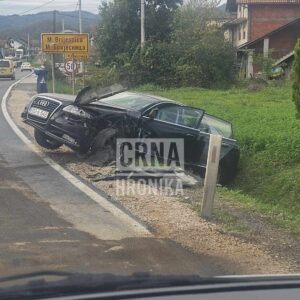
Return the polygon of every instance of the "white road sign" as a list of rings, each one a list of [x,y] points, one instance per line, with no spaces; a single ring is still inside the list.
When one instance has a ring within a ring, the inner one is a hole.
[[[75,61],[73,62],[72,60],[69,60],[65,61],[64,67],[66,72],[69,73],[73,73],[73,69],[75,73],[78,71],[78,65]]]

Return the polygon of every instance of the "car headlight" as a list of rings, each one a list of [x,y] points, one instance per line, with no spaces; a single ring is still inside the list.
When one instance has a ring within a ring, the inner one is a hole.
[[[83,118],[90,119],[92,119],[92,115],[81,109],[73,105],[70,105],[65,107],[64,106],[63,111],[73,115],[79,116]]]

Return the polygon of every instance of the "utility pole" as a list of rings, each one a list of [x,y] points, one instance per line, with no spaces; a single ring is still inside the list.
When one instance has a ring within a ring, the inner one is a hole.
[[[141,0],[141,48],[143,48],[145,43],[145,0]]]
[[[65,29],[65,25],[64,18],[62,20],[62,31],[64,34]]]
[[[78,4],[79,6],[79,32],[82,33],[82,5],[81,0],[79,0]]]
[[[79,14],[79,32],[82,33],[82,1],[80,0],[78,0]],[[83,87],[85,87],[85,64],[84,62],[80,62],[80,66],[82,67],[83,77]],[[74,60],[73,61],[74,63]]]
[[[28,33],[27,48],[27,56],[28,54],[27,58],[27,62],[29,60],[30,50],[30,34]]]
[[[56,10],[54,10],[53,13],[53,33],[57,32],[56,31]]]
[[[55,93],[55,58],[54,54],[50,55],[52,56],[52,92]],[[53,33],[57,32],[56,31],[56,12],[54,9],[53,14]]]

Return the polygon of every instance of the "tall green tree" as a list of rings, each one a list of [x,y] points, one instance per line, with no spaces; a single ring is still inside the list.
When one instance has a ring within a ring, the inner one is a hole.
[[[177,11],[174,19],[173,26],[172,42],[181,53],[179,60],[177,62],[176,71],[177,79],[181,85],[201,86],[206,88],[223,87],[229,86],[235,79],[236,54],[235,50],[231,44],[225,41],[223,32],[217,22],[220,12],[218,8],[219,0],[188,0],[184,6]]]
[[[299,39],[295,47],[294,52],[294,58],[295,56],[293,67],[293,101],[295,104],[297,112],[296,116],[298,117],[296,118],[300,118],[300,39]]]
[[[97,32],[97,45],[101,63],[106,66],[112,63],[119,65],[126,63],[134,53],[140,41],[140,0],[116,0],[108,2],[103,2],[100,6],[99,12],[100,14],[100,21]],[[146,16],[145,20],[146,36],[147,40],[168,40],[172,29],[171,24],[173,16],[177,8],[181,5],[183,0],[145,0],[146,10]]]
[[[185,45],[193,46],[195,42],[200,40],[214,27],[209,24],[214,24],[215,20],[219,18],[221,13],[217,7],[221,0],[188,0],[184,6],[176,11],[175,17],[173,19],[173,41],[178,43],[180,45],[184,44]]]

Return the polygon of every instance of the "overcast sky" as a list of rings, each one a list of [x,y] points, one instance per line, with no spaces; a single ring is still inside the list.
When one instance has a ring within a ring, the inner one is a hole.
[[[64,11],[73,11],[78,9],[78,0],[0,0],[0,15],[22,14],[34,14],[38,12],[45,11],[51,11],[55,10]],[[97,14],[99,5],[103,0],[82,0],[82,9]],[[221,0],[221,3],[226,3],[226,0]]]
[[[78,0],[56,0],[52,1],[48,0],[0,0],[0,15],[23,14],[32,14],[43,11],[51,11],[55,10],[64,11],[72,11],[78,8]],[[82,9],[95,13],[97,13],[99,4],[101,0],[82,0]]]

